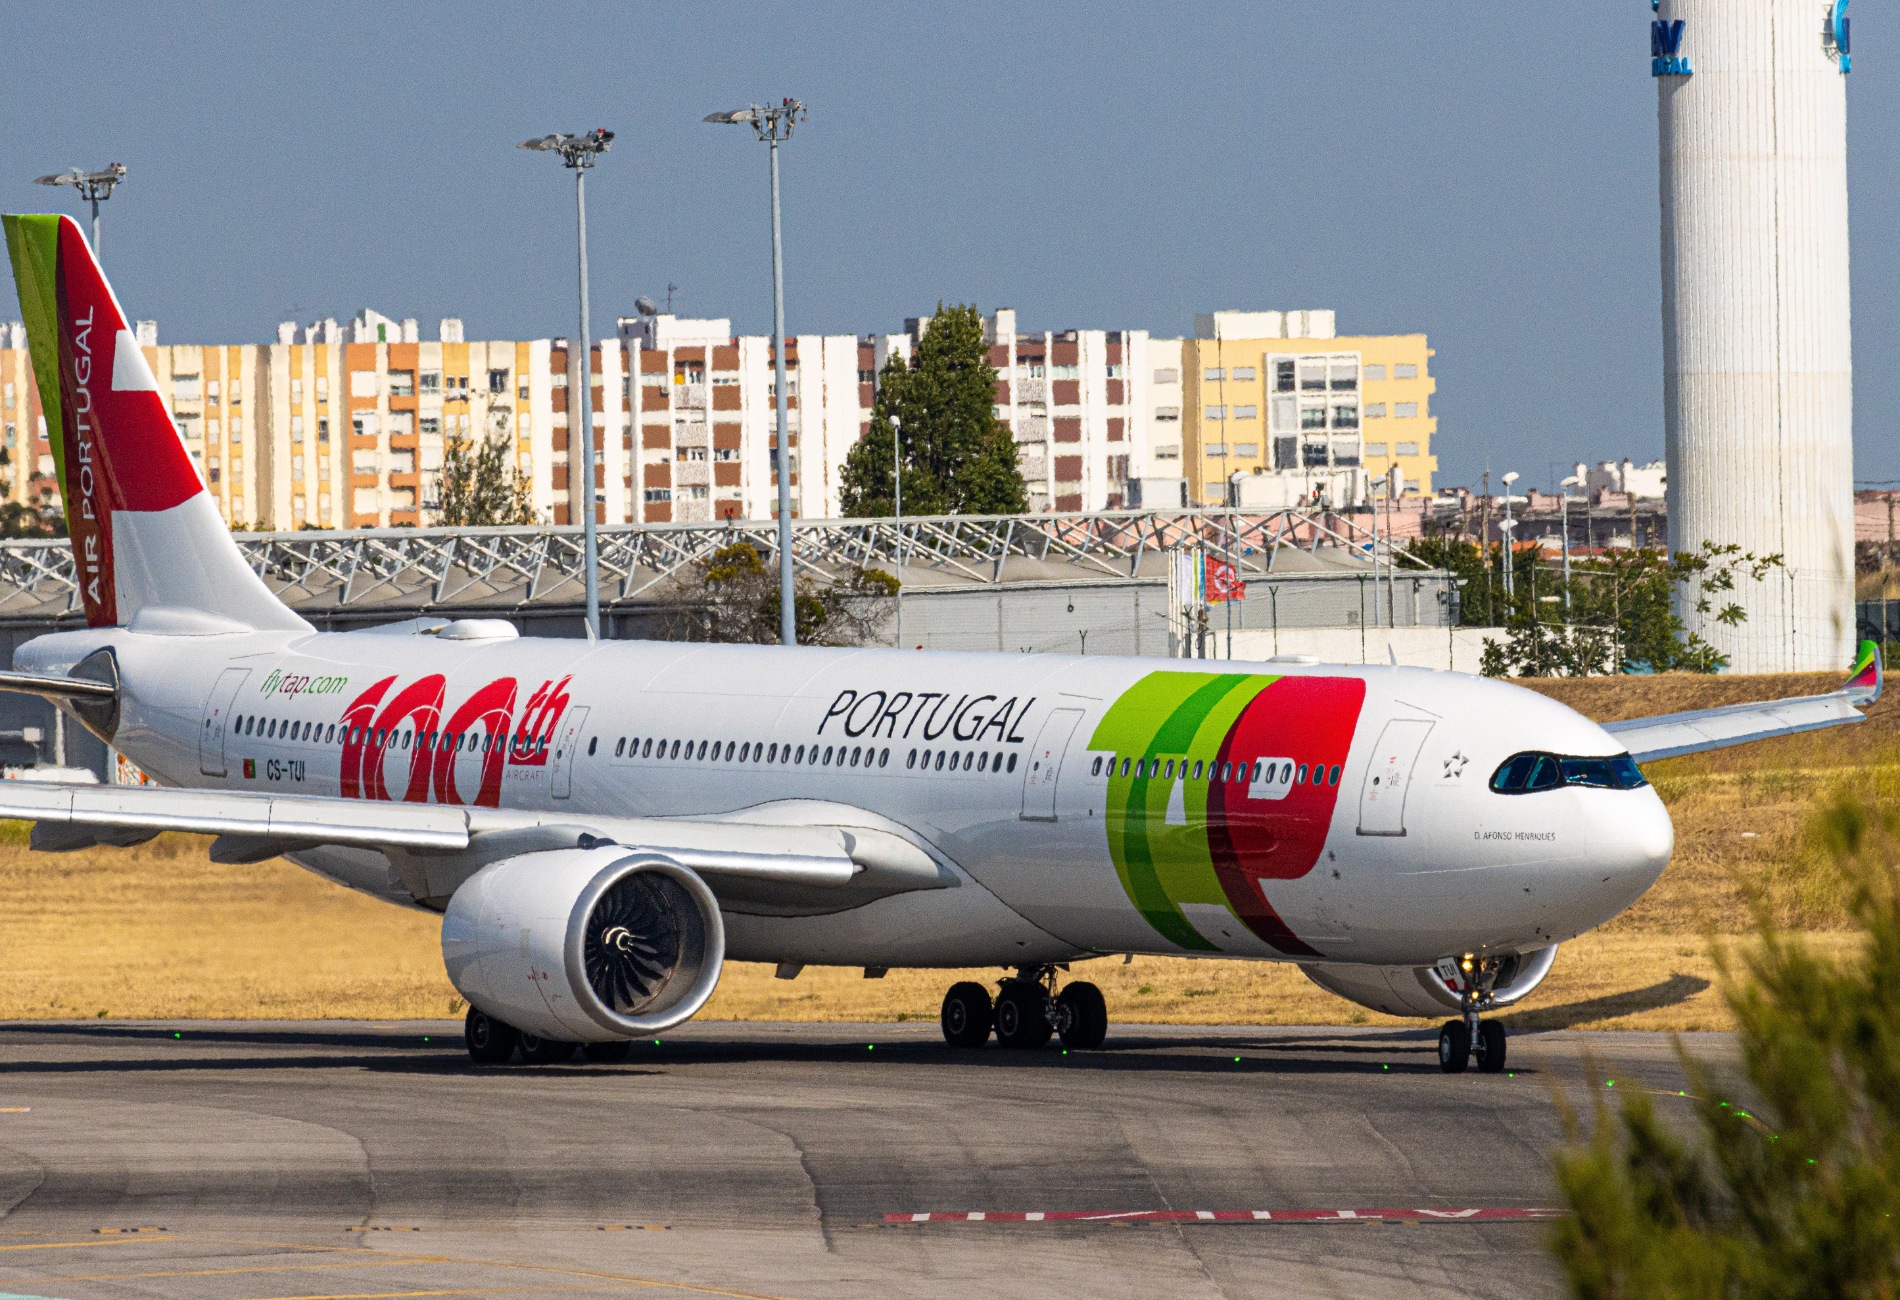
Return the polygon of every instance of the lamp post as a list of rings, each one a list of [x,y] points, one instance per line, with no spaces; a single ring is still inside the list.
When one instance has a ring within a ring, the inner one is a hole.
[[[72,185],[82,198],[90,201],[91,207],[93,256],[103,265],[100,247],[100,203],[110,198],[117,185],[122,182],[127,170],[123,164],[113,163],[107,169],[89,173],[75,167],[67,172],[38,177],[34,183],[47,186]]]
[[[902,576],[904,543],[901,517],[901,418],[894,414],[890,418],[893,430],[894,448],[893,466],[894,470],[894,519],[897,532],[896,545],[897,588],[896,593],[896,644],[899,649],[903,648]]]
[[[1521,476],[1513,470],[1500,477],[1505,490],[1504,497],[1506,517],[1501,526],[1506,536],[1504,555],[1504,583],[1507,601],[1514,599],[1514,556],[1511,545],[1511,535],[1516,525],[1511,510],[1512,501],[1511,486]]]
[[[579,267],[579,306],[578,373],[579,377],[582,466],[584,484],[583,509],[585,624],[589,641],[597,640],[600,634],[597,547],[595,442],[592,422],[590,321],[584,179],[586,170],[593,168],[598,154],[608,149],[615,133],[601,129],[581,135],[554,134],[520,143],[519,148],[559,153],[576,178]],[[570,371],[577,369],[570,349]]]
[[[781,644],[796,646],[796,635],[792,549],[790,472],[791,460],[788,447],[784,317],[780,217],[778,148],[781,142],[790,138],[796,122],[807,117],[804,103],[788,97],[776,105],[752,105],[746,108],[709,114],[703,121],[721,124],[751,124],[759,141],[769,144],[774,312],[774,339],[778,473],[778,497],[781,604]]]

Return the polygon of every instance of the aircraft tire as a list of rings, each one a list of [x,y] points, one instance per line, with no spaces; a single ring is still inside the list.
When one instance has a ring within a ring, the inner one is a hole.
[[[1104,996],[1096,985],[1086,981],[1067,984],[1057,996],[1062,1042],[1070,1049],[1089,1050],[1098,1049],[1106,1038],[1108,1019]]]
[[[513,1028],[471,1006],[465,1020],[465,1042],[471,1061],[481,1065],[505,1064],[513,1057],[520,1036]]]
[[[1480,1021],[1478,1041],[1474,1047],[1479,1070],[1486,1073],[1498,1073],[1504,1070],[1506,1058],[1506,1033],[1502,1025],[1493,1020]]]
[[[954,985],[945,996],[941,1010],[940,1021],[946,1044],[955,1047],[978,1047],[987,1042],[994,1024],[994,1012],[989,994],[982,984],[966,981]]]
[[[1046,1044],[1053,1031],[1047,1011],[1049,996],[1040,985],[1021,980],[1011,980],[1004,983],[995,1003],[996,1035],[1000,1046],[1016,1049],[1034,1049]]]
[[[1444,1073],[1461,1073],[1467,1069],[1471,1052],[1471,1037],[1468,1026],[1461,1019],[1445,1022],[1441,1028],[1439,1039],[1439,1064]]]
[[[522,1034],[520,1038],[520,1052],[522,1063],[532,1065],[551,1065],[564,1063],[572,1059],[578,1046],[572,1042],[538,1037],[534,1035]]]
[[[626,1062],[631,1052],[632,1040],[612,1040],[605,1042],[593,1042],[585,1044],[582,1048],[582,1054],[586,1061],[596,1064],[616,1064]]]

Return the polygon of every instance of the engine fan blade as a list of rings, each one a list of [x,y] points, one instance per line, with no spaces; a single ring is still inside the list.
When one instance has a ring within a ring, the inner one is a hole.
[[[637,872],[620,880],[601,897],[587,923],[583,961],[588,982],[602,1002],[621,1014],[636,1012],[659,992],[680,961],[683,944],[677,901],[668,894],[679,887],[663,876]]]

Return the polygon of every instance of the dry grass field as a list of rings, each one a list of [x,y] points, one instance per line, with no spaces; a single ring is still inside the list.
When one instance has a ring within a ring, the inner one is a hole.
[[[44,856],[24,849],[24,826],[0,826],[1,1018],[398,1018],[458,1016],[464,1008],[441,971],[436,918],[353,895],[279,860],[253,866],[212,865],[199,838],[169,835],[139,848]],[[1650,895],[1605,928],[1567,945],[1547,983],[1506,1019],[1518,1027],[1709,1029],[1727,1027],[1709,941],[1746,945],[1752,893],[1784,926],[1812,933],[1815,943],[1837,952],[1849,946],[1841,895],[1808,828],[1814,809],[1843,794],[1889,804],[1900,794],[1900,702],[1890,697],[1861,725],[1651,765],[1649,774],[1676,817],[1677,855]],[[1145,958],[1098,960],[1076,968],[1102,986],[1116,1022],[1410,1024],[1365,1012],[1313,986],[1292,966]],[[871,982],[854,969],[810,968],[795,981],[777,981],[769,967],[733,964],[703,1017],[932,1021],[952,971],[898,971]],[[1675,676],[1525,683],[1602,720],[1831,689],[1839,675],[1764,678]],[[1000,971],[977,971],[966,977],[992,981]]]

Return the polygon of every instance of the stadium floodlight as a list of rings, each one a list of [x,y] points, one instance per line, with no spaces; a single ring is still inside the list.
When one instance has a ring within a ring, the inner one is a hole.
[[[754,104],[745,108],[708,114],[702,121],[718,124],[751,124],[758,139],[770,145],[770,174],[776,399],[776,442],[778,458],[778,498],[781,604],[781,643],[789,647],[796,644],[793,559],[792,552],[790,473],[785,366],[785,349],[778,153],[779,143],[790,138],[796,122],[808,116],[803,102],[788,97],[775,106]]]
[[[615,133],[601,128],[581,135],[553,134],[519,143],[518,148],[559,153],[576,178],[579,267],[579,350],[581,449],[582,454],[585,621],[589,640],[597,640],[600,634],[597,536],[596,455],[592,416],[591,389],[592,385],[589,295],[584,180],[586,170],[593,167],[599,154],[609,149]]]
[[[122,182],[127,170],[123,164],[114,163],[102,171],[88,172],[76,167],[66,172],[37,177],[34,183],[47,186],[70,185],[91,204],[93,255],[103,265],[100,247],[100,203],[110,198],[117,185]]]

